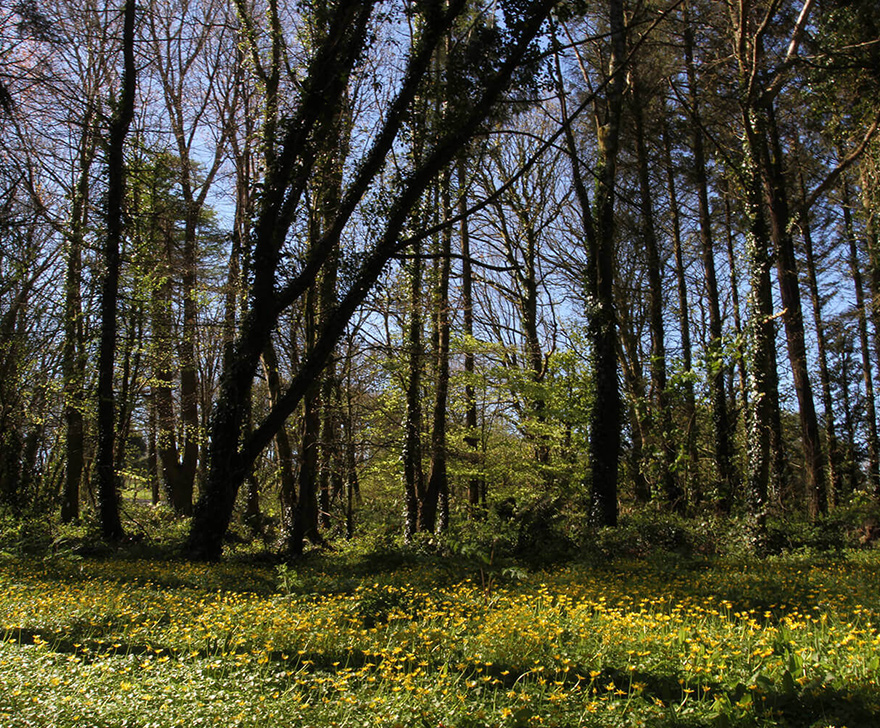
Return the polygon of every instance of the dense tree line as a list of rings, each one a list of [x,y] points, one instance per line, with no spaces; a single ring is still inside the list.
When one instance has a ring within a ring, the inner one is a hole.
[[[0,13],[0,496],[10,517],[50,511],[69,523],[94,513],[106,540],[122,540],[124,498],[167,503],[173,518],[191,517],[185,551],[193,558],[218,559],[232,521],[275,539],[288,556],[380,521],[409,540],[461,523],[565,519],[569,529],[616,525],[620,506],[649,502],[675,513],[747,513],[758,537],[769,513],[806,510],[814,519],[856,496],[880,497],[875,375],[880,355],[880,134],[880,11],[868,0],[518,2],[350,0],[290,3],[273,0],[131,0],[109,5],[23,0]]]

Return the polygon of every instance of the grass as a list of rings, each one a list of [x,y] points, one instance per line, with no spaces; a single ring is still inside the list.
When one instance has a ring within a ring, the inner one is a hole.
[[[24,726],[434,726],[772,726],[857,728],[880,725],[880,552],[870,550],[826,558],[789,557],[754,561],[682,561],[671,557],[487,574],[428,558],[371,574],[334,555],[309,560],[295,569],[250,563],[229,563],[217,566],[150,560],[4,557],[0,569],[0,724],[5,728]]]

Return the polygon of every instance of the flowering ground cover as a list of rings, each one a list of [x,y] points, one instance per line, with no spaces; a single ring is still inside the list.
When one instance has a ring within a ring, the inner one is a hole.
[[[374,574],[334,566],[332,555],[294,570],[250,563],[211,566],[157,561],[6,558],[0,565],[0,720],[2,726],[530,726],[880,726],[880,552],[851,553],[828,560],[787,558],[758,561],[677,562],[672,559],[563,566],[541,571],[481,574],[430,560]]]

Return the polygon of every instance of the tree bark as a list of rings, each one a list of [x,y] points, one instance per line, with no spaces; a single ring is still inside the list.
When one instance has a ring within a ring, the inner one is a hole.
[[[464,441],[472,457],[470,474],[467,487],[468,499],[468,511],[471,518],[478,517],[485,502],[484,480],[479,473],[480,465],[477,404],[474,383],[476,365],[472,342],[474,338],[473,294],[473,276],[471,259],[469,225],[467,215],[466,175],[467,171],[466,163],[461,159],[458,164],[460,231],[462,262],[462,297],[463,323],[465,342],[464,364],[465,380],[465,419],[466,433]]]

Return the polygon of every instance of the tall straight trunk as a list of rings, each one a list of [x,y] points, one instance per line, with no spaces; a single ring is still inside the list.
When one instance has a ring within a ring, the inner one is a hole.
[[[161,239],[162,251],[156,264],[157,283],[151,287],[151,308],[153,331],[153,397],[157,414],[157,443],[159,460],[166,497],[173,510],[179,515],[188,515],[191,509],[192,495],[179,459],[178,436],[178,420],[175,413],[173,390],[174,385],[173,352],[175,333],[172,321],[173,299],[173,285],[170,262],[174,259],[173,222],[164,220],[156,233]]]
[[[770,276],[771,259],[769,247],[769,237],[761,204],[760,180],[754,168],[746,181],[746,190],[749,221],[746,250],[750,285],[748,297],[749,335],[747,346],[749,361],[749,405],[747,429],[748,484],[746,496],[748,509],[755,520],[757,538],[763,538],[771,474],[771,431],[773,427],[775,387],[774,366],[774,345],[775,333],[772,315],[772,294]]]
[[[693,33],[688,13],[688,3],[684,4],[684,48],[691,109],[691,131],[693,155],[693,171],[698,197],[699,234],[705,282],[705,290],[709,315],[709,349],[707,359],[710,363],[710,394],[714,434],[714,447],[720,482],[719,506],[724,512],[729,511],[736,488],[736,476],[733,465],[729,418],[725,388],[725,373],[721,355],[723,326],[716,272],[714,246],[708,190],[708,182],[700,107],[693,53]]]
[[[90,172],[94,154],[94,144],[83,139],[79,157],[79,177],[72,202],[65,285],[65,334],[63,354],[63,365],[65,404],[65,476],[61,512],[62,522],[69,523],[78,519],[81,483],[85,464],[84,419],[83,415],[85,370],[84,335],[81,289],[82,283],[82,254],[86,215],[90,194]],[[83,124],[87,130],[91,125],[91,115],[87,114]]]
[[[867,196],[865,200],[866,212],[865,230],[867,247],[871,262],[872,305],[870,309],[873,318],[874,330],[875,357],[880,361],[880,238],[878,238],[877,221],[877,211],[871,207]],[[872,480],[871,485],[875,499],[880,499],[880,473],[874,471],[877,475],[872,474]]]
[[[199,449],[199,413],[198,409],[199,393],[196,349],[197,327],[197,236],[197,222],[200,206],[190,202],[187,206],[182,264],[183,270],[181,279],[183,300],[182,338],[178,345],[180,364],[180,410],[182,430],[182,455],[180,463],[181,511],[187,515],[192,515]]]
[[[440,234],[439,265],[436,298],[436,383],[432,422],[430,473],[424,495],[419,507],[419,530],[425,532],[444,531],[448,525],[443,512],[443,499],[448,497],[447,448],[447,407],[450,372],[449,362],[450,340],[449,285],[451,267],[451,250],[452,228],[448,224]],[[447,172],[441,182],[440,201],[444,223],[451,217],[450,203],[450,176]]]
[[[304,394],[304,405],[299,450],[299,469],[297,475],[297,497],[288,551],[290,555],[297,556],[303,552],[305,539],[316,545],[322,543],[319,528],[318,480],[319,474],[319,441],[321,421],[320,381],[315,381]],[[306,297],[304,321],[304,348],[307,353],[313,349],[317,336],[318,320],[320,316],[316,303],[318,293],[313,286]]]
[[[806,188],[802,171],[799,170],[800,209],[799,214],[804,246],[806,269],[816,340],[816,350],[819,367],[820,388],[823,406],[824,428],[828,451],[828,475],[829,497],[832,506],[838,505],[841,484],[840,479],[841,452],[836,432],[835,416],[828,365],[828,357],[822,299],[819,288],[809,211],[806,206]]]
[[[148,401],[148,423],[147,468],[151,494],[151,505],[156,506],[160,503],[160,493],[158,455],[156,430],[157,432],[157,417],[155,404],[151,395]]]
[[[275,435],[275,444],[280,472],[280,484],[279,497],[281,506],[282,538],[281,550],[287,554],[290,550],[295,508],[297,502],[296,479],[293,453],[286,427],[281,427]],[[263,360],[264,370],[271,401],[276,402],[280,397],[282,393],[277,355],[274,345],[270,341],[263,353]]]
[[[321,410],[319,484],[321,525],[328,529],[331,524],[330,510],[332,498],[341,496],[343,477],[339,410],[334,400],[338,400],[339,385],[335,357],[331,357],[323,373],[320,391]],[[350,111],[347,104],[341,109],[316,171],[315,211],[320,225],[320,235],[329,229],[338,210],[342,191],[343,169],[348,153],[351,130]],[[340,246],[338,242],[331,251],[323,267],[320,281],[318,305],[321,326],[325,325],[337,303],[337,290],[340,259]]]
[[[101,530],[104,539],[117,542],[125,536],[119,513],[119,484],[114,467],[115,427],[114,363],[117,327],[117,306],[120,269],[120,249],[123,232],[123,205],[126,176],[124,152],[125,140],[134,115],[136,76],[134,51],[136,0],[125,0],[122,47],[124,66],[118,102],[110,122],[107,155],[108,180],[106,210],[106,235],[103,253],[104,271],[100,304],[101,324],[99,342],[97,395],[97,422],[98,444],[96,471],[98,483],[98,501]]]
[[[872,364],[867,319],[867,311],[858,250],[852,223],[848,186],[845,177],[842,184],[844,221],[849,250],[849,264],[855,291],[855,302],[862,362],[862,368],[865,387],[865,415],[867,427],[868,463],[869,490],[874,493],[880,492],[880,445],[878,445],[878,435],[876,417],[876,405]]]
[[[333,500],[341,494],[339,459],[338,415],[334,402],[338,388],[335,362],[331,359],[323,373],[320,394],[321,411],[319,464],[318,469],[318,481],[320,524],[322,528],[327,529],[331,527],[331,505]]]
[[[314,544],[324,543],[319,530],[319,510],[317,484],[319,461],[320,403],[318,392],[314,391],[305,394],[304,403],[299,469],[297,480],[297,498],[288,551],[289,555],[295,556],[302,554],[306,539]]]
[[[874,360],[880,362],[880,241],[878,237],[877,218],[880,213],[869,191],[876,188],[876,184],[870,178],[872,171],[871,165],[865,163],[861,168],[861,180],[865,244],[868,260],[870,301],[867,312],[873,325]],[[854,233],[852,217],[853,203],[850,192],[849,183],[846,175],[842,175],[841,192],[843,196],[844,222],[847,235],[852,238]]]
[[[342,427],[344,434],[344,453],[345,491],[346,500],[345,513],[346,538],[352,538],[355,531],[355,505],[360,499],[357,465],[357,458],[355,438],[355,423],[353,401],[353,390],[349,376],[348,385],[344,390],[345,402],[345,414],[343,418]]]
[[[640,353],[638,336],[634,332],[631,325],[633,317],[627,309],[627,301],[618,302],[618,337],[622,351],[620,360],[625,386],[629,393],[629,400],[624,409],[630,422],[631,442],[628,454],[630,478],[632,479],[635,499],[642,504],[650,500],[652,493],[651,485],[646,475],[645,460],[645,452],[650,448],[649,435],[651,428],[650,422],[651,408],[648,403],[645,391],[642,358]]]
[[[466,433],[464,440],[472,458],[471,465],[472,470],[467,487],[469,515],[474,518],[478,513],[485,496],[482,477],[478,474],[479,451],[478,418],[476,396],[474,384],[475,368],[475,357],[472,344],[474,333],[473,300],[473,276],[471,260],[469,227],[467,215],[466,174],[467,169],[465,162],[460,160],[458,164],[460,235],[462,262],[462,285],[463,331],[465,339],[464,367],[465,377],[465,419]]]
[[[851,494],[858,489],[860,477],[859,458],[856,449],[856,442],[855,423],[853,415],[853,398],[851,394],[850,385],[852,375],[850,369],[852,352],[846,340],[846,334],[842,332],[840,345],[843,350],[840,353],[839,386],[843,409],[843,426],[846,449],[846,471],[848,478],[848,490]]]
[[[657,408],[654,436],[659,443],[662,456],[661,486],[668,503],[675,512],[682,513],[686,508],[684,494],[674,474],[675,453],[672,441],[672,417],[667,386],[667,365],[663,308],[664,294],[663,289],[660,251],[654,224],[654,207],[650,176],[650,163],[645,135],[643,103],[644,98],[637,80],[633,87],[633,111],[635,119],[637,159],[640,194],[640,216],[642,239],[645,246],[649,294],[649,319],[651,335],[651,394]]]
[[[765,115],[754,109],[744,108],[746,171],[744,178],[748,227],[746,253],[750,285],[748,308],[749,316],[749,372],[748,463],[749,471],[747,503],[754,520],[755,534],[759,548],[765,535],[766,518],[770,495],[780,500],[788,493],[790,475],[781,422],[776,354],[776,335],[770,272],[774,258],[770,231],[765,211],[766,191],[761,163],[761,150],[767,139],[767,120]]]
[[[135,381],[139,378],[140,362],[140,353],[143,347],[143,324],[144,316],[143,307],[138,301],[128,308],[127,334],[122,345],[122,361],[119,391],[117,399],[117,419],[116,434],[119,444],[116,451],[114,468],[118,472],[122,472],[125,468],[127,452],[126,446],[131,430],[131,421],[135,406],[135,399],[132,393]]]
[[[608,4],[611,48],[608,85],[606,92],[606,112],[602,121],[603,132],[599,136],[598,184],[596,189],[595,240],[588,289],[597,303],[597,310],[590,320],[588,328],[595,359],[595,399],[589,427],[589,449],[592,487],[590,509],[594,523],[605,526],[616,526],[618,518],[618,466],[620,450],[620,431],[621,403],[617,371],[617,323],[614,305],[615,234],[614,218],[616,171],[625,80],[626,32],[622,0],[611,0]]]
[[[422,419],[423,415],[421,401],[423,352],[421,304],[422,270],[421,246],[417,244],[412,250],[412,258],[410,274],[410,307],[407,333],[408,377],[406,391],[406,405],[403,456],[405,499],[405,537],[408,542],[418,529],[419,513],[419,503],[423,500],[425,487],[422,463]]]
[[[668,197],[669,197],[679,314],[679,327],[681,342],[683,369],[685,376],[683,384],[683,414],[685,425],[684,452],[686,456],[684,472],[685,498],[695,505],[701,495],[696,489],[693,476],[698,466],[696,407],[695,391],[691,375],[693,371],[689,308],[681,232],[681,224],[674,169],[669,134],[663,113],[663,136]]]
[[[789,229],[790,219],[788,197],[782,164],[782,152],[772,102],[767,109],[766,134],[758,138],[766,203],[769,215],[771,237],[775,246],[778,282],[784,311],[783,316],[791,370],[799,405],[798,410],[805,463],[804,471],[811,516],[815,518],[827,511],[827,492],[825,476],[825,460],[822,450],[811,382],[809,376],[797,262],[795,256],[793,238]]]
[[[585,295],[592,303],[588,323],[588,337],[591,345],[594,373],[594,400],[589,423],[589,472],[586,485],[590,487],[590,518],[594,525],[614,527],[618,523],[618,473],[621,445],[621,400],[618,377],[617,340],[617,319],[614,297],[615,243],[614,211],[616,188],[616,171],[625,80],[626,30],[622,0],[608,0],[610,55],[605,97],[596,107],[598,158],[593,174],[595,181],[595,201],[591,204],[566,108],[564,91],[560,89],[567,148],[587,246],[587,264],[585,274]]]
[[[742,341],[743,328],[741,314],[737,269],[737,258],[734,247],[734,236],[731,199],[732,195],[728,183],[724,196],[725,225],[728,261],[729,265],[731,298],[734,320],[734,329],[738,342]],[[742,410],[748,407],[748,389],[746,363],[742,346],[740,342],[737,346],[736,357],[737,367],[739,374],[739,392]]]

